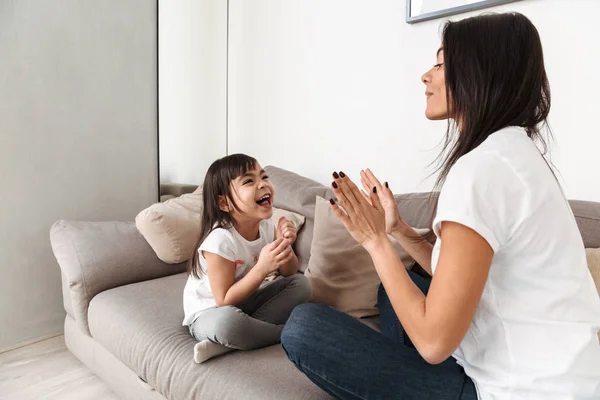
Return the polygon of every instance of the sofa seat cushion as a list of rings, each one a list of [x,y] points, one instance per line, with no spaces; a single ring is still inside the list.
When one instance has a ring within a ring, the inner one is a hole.
[[[96,295],[90,303],[88,318],[92,337],[162,395],[171,400],[210,399],[331,399],[328,395],[307,379],[287,358],[281,346],[277,345],[254,351],[239,351],[196,365],[193,360],[193,348],[195,341],[190,335],[188,328],[181,325],[184,316],[182,306],[182,295],[187,276],[183,273],[176,275],[115,288]]]

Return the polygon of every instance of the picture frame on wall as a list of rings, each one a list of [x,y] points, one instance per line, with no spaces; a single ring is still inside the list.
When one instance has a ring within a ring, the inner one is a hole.
[[[421,22],[462,13],[515,2],[521,0],[406,0],[406,22],[410,24]]]

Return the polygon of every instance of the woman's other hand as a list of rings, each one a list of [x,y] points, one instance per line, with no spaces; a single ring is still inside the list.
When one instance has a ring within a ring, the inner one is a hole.
[[[370,169],[360,171],[361,181],[364,189],[361,192],[364,198],[371,204],[371,195],[373,192],[373,188],[375,188],[382,207],[385,214],[385,225],[387,234],[391,234],[399,228],[404,223],[399,213],[397,205],[392,193],[387,182],[382,185],[378,178],[373,173]]]

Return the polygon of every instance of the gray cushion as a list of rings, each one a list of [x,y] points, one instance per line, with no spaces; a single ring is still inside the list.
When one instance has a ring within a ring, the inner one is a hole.
[[[90,303],[89,320],[92,337],[160,393],[170,399],[262,399],[266,400],[295,399],[331,399],[328,395],[307,379],[287,358],[281,346],[277,345],[254,351],[237,351],[198,365],[193,362],[193,347],[195,343],[187,328],[180,326],[184,316],[182,308],[182,292],[187,278],[185,273],[108,290],[96,296]]]
[[[122,285],[182,272],[185,268],[184,264],[169,265],[159,259],[132,222],[83,222],[57,221],[50,230],[51,245],[64,277],[63,282],[63,294],[71,298],[64,300],[66,310],[76,321],[78,327],[84,332],[89,333],[87,318],[89,301],[99,292]]]
[[[315,204],[316,204],[316,196],[327,198],[333,197],[330,189],[319,183],[289,171],[272,166],[268,166],[264,168],[275,188],[275,197],[274,206],[280,208],[298,213],[306,217],[305,224],[299,232],[295,246],[295,250],[298,257],[300,270],[305,271],[308,265],[308,261],[310,257],[310,249],[313,237]]]
[[[395,195],[396,202],[398,206],[400,214],[407,224],[415,228],[426,229],[431,229],[432,215],[437,199],[437,193],[430,197],[430,193],[412,193],[410,194]]]
[[[574,214],[586,248],[600,248],[600,203],[588,201],[572,200],[569,202]]]

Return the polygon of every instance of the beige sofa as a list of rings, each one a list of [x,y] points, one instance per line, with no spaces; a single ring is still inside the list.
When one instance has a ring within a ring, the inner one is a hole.
[[[295,399],[330,399],[327,394],[314,385],[290,363],[280,345],[249,352],[235,352],[199,365],[192,361],[194,340],[181,322],[183,318],[182,293],[186,278],[184,264],[168,265],[159,260],[132,222],[87,222],[59,221],[50,229],[52,246],[62,272],[64,304],[67,315],[65,321],[65,338],[68,349],[110,386],[123,399],[223,400],[232,399],[288,400]],[[331,197],[330,189],[313,181],[275,167],[266,167],[267,171],[276,189],[275,206],[306,215],[307,221],[299,233],[296,249],[301,265],[308,265],[314,222],[315,196]],[[600,203],[571,201],[586,247],[600,248]],[[398,203],[402,214],[409,224],[418,228],[426,227],[431,210],[427,194],[398,195]],[[194,190],[193,186],[185,189],[174,187],[178,194]],[[367,322],[376,329],[378,321],[375,317]],[[164,187],[166,196],[170,187]]]

